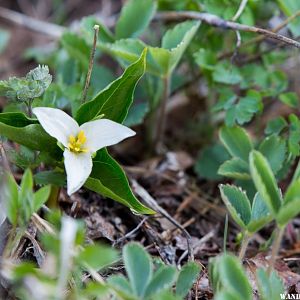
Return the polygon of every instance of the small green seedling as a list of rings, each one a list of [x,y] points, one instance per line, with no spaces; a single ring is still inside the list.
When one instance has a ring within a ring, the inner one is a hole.
[[[175,267],[161,264],[154,271],[154,268],[152,260],[148,253],[137,243],[132,243],[125,246],[123,252],[123,258],[128,279],[121,275],[116,275],[109,278],[108,283],[121,299],[143,299],[148,300],[179,299],[183,299],[186,295],[198,276],[200,269],[199,265],[191,262],[185,265],[179,273],[179,275]],[[175,282],[176,288],[175,294],[171,294],[170,290]]]

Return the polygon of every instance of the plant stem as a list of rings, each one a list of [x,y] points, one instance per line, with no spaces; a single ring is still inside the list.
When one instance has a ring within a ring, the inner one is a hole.
[[[239,257],[240,261],[242,261],[245,255],[247,249],[248,243],[249,245],[250,238],[249,234],[246,232],[243,233],[243,238],[241,246],[239,253]]]
[[[170,93],[170,75],[166,75],[163,79],[163,84],[164,88],[161,102],[158,111],[158,115],[156,127],[155,138],[154,140],[155,148],[157,152],[161,152],[163,147],[164,131],[165,131],[166,121],[166,107]]]
[[[285,229],[285,227],[277,227],[276,230],[275,234],[275,238],[273,244],[270,261],[269,262],[269,266],[267,272],[270,275],[271,272],[274,267],[281,243],[282,239]]]
[[[32,115],[32,107],[33,99],[29,99],[28,102],[25,102],[27,107],[28,115],[31,119]]]
[[[99,29],[99,25],[95,25],[94,28],[94,37],[93,44],[90,56],[89,65],[86,79],[81,102],[84,103],[86,100],[87,92],[90,84],[90,80],[92,72],[94,61],[96,48],[98,37]]]
[[[223,238],[223,252],[226,253],[227,251],[226,246],[228,234],[228,214],[226,214],[225,217],[224,233]]]

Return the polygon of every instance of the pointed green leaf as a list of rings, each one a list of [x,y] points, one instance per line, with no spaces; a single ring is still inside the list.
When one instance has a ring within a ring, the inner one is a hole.
[[[122,123],[126,117],[129,109],[133,101],[133,94],[136,86],[139,80],[143,75],[145,70],[145,66],[146,48],[142,53],[141,57],[133,64],[126,69],[122,76],[110,84],[107,88],[103,90],[92,100],[82,105],[77,112],[76,119],[80,125],[91,120],[103,114],[105,118],[112,120],[119,123]]]
[[[170,75],[180,60],[184,52],[190,43],[196,32],[200,24],[200,21],[187,21],[177,25],[173,28],[167,31],[163,38],[162,44],[162,48],[148,46],[140,40],[134,39],[122,39],[113,43],[103,43],[99,45],[102,50],[114,55],[121,61],[122,65],[126,65],[135,61],[145,47],[149,48],[147,59],[147,71],[157,76],[165,77]]]
[[[276,135],[272,135],[272,136],[265,138],[261,144],[260,145],[258,149],[266,158],[271,166],[272,170],[275,174],[281,169],[285,160],[286,149],[286,145],[285,140]]]
[[[200,265],[194,262],[188,262],[182,269],[179,274],[179,276],[176,285],[176,295],[182,298],[185,298],[189,291],[190,290],[197,279],[198,276],[201,269]]]
[[[33,194],[33,180],[32,173],[30,169],[26,169],[25,173],[23,175],[19,192],[19,209],[20,217],[19,222],[23,225],[28,222],[31,216],[34,211]]]
[[[256,232],[270,222],[271,222],[272,218],[271,214],[270,214],[269,210],[264,201],[261,197],[259,193],[256,193],[256,194],[253,200],[251,214],[251,219],[248,225],[247,226],[247,230],[250,232]]]
[[[130,0],[123,6],[120,17],[117,22],[115,27],[116,33],[116,38],[118,39],[131,37],[135,37],[142,33],[146,28],[149,24],[156,10],[156,1],[150,0]]]
[[[155,213],[154,211],[140,203],[131,190],[128,181],[124,172],[117,162],[109,155],[106,149],[101,149],[97,154],[93,161],[93,167],[92,172],[85,184],[85,187],[104,196],[112,199],[119,202],[128,207],[132,210],[137,213],[144,214],[151,214]]]
[[[144,294],[148,284],[152,277],[152,261],[150,256],[144,248],[140,245],[136,243],[130,243],[125,246],[123,252],[123,258],[127,274],[132,288],[136,295],[142,298]]]
[[[281,201],[281,196],[274,175],[268,162],[266,159],[260,152],[253,150],[250,155],[250,170],[252,178],[256,187],[262,198],[274,216],[276,216],[280,210],[282,199]]]
[[[246,229],[251,217],[251,211],[250,202],[245,192],[233,185],[221,185],[219,186],[220,190],[222,199],[224,202],[231,215],[234,220],[241,228]]]
[[[119,295],[121,299],[128,300],[137,300],[137,299],[133,293],[132,289],[129,282],[124,276],[120,275],[113,275],[109,277],[107,281],[109,286],[110,287]]]
[[[36,192],[34,193],[33,200],[33,211],[36,212],[37,212],[48,199],[50,194],[51,188],[49,185],[44,187],[43,187]]]
[[[219,134],[220,139],[228,151],[233,157],[237,157],[243,160],[248,163],[248,159],[250,151],[253,149],[253,146],[249,136],[246,131],[242,128],[237,126],[233,127],[222,127]]]
[[[273,271],[269,276],[266,271],[260,268],[256,271],[257,277],[256,275],[257,281],[257,287],[258,285],[260,299],[263,300],[277,299],[280,294],[284,294],[285,293],[284,288],[284,286],[281,280],[275,271]]]
[[[242,267],[241,263],[237,257],[230,255],[223,255],[220,259],[219,264],[220,278],[225,289],[235,294],[239,295],[239,299],[248,300],[252,300],[252,289],[250,285],[247,277],[243,268]]]
[[[50,184],[62,187],[65,185],[66,185],[66,175],[62,172],[51,170],[53,171],[43,171],[35,174],[34,177],[35,183],[41,185],[45,185]]]
[[[199,154],[195,165],[194,168],[199,178],[203,178],[211,180],[218,180],[222,179],[222,176],[218,175],[218,169],[222,163],[223,163],[227,160],[231,158],[230,157],[223,145],[219,144],[215,144],[203,148]]]
[[[12,225],[16,226],[18,221],[19,200],[18,195],[18,186],[14,178],[11,174],[8,174],[7,177],[5,185],[4,193],[4,197],[6,209],[6,213],[9,220]]]
[[[147,287],[145,293],[145,298],[152,297],[161,291],[169,289],[172,286],[176,279],[176,268],[171,266],[162,266],[154,275]]]
[[[297,179],[297,180],[290,184],[290,185],[284,197],[283,203],[280,210],[278,215],[277,215],[276,219],[280,225],[285,225],[300,212],[300,179]]]
[[[116,251],[112,248],[103,245],[99,245],[98,244],[94,245],[89,245],[85,247],[84,248],[79,254],[76,258],[83,267],[86,267],[94,269],[94,270],[98,271],[110,265],[111,265],[117,261],[118,257],[117,251]]]
[[[167,31],[163,37],[162,42],[162,48],[169,50],[171,55],[170,57],[169,68],[168,73],[170,73],[174,70],[181,58],[183,54],[193,38],[197,31],[200,25],[201,21],[186,21],[176,25],[174,28]]]
[[[250,179],[250,173],[248,164],[244,161],[239,158],[233,158],[230,160],[228,160],[221,165],[218,171],[218,174],[231,178],[238,179]]]

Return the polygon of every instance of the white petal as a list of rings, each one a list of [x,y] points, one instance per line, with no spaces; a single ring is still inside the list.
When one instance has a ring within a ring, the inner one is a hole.
[[[72,152],[65,148],[64,155],[64,162],[67,175],[67,192],[69,196],[81,188],[89,176],[92,170],[92,159],[90,153],[81,153],[77,154]]]
[[[89,151],[94,152],[104,147],[116,144],[123,140],[136,134],[133,130],[125,126],[110,120],[106,119],[102,119],[98,120],[92,121],[82,124],[79,129],[83,130],[86,136],[87,140],[85,147],[89,149]]]
[[[76,136],[79,131],[79,126],[75,120],[63,111],[59,109],[43,107],[38,107],[33,109],[33,112],[37,117],[41,125],[48,134],[55,138],[60,142],[66,147],[67,147],[69,136],[72,135]]]

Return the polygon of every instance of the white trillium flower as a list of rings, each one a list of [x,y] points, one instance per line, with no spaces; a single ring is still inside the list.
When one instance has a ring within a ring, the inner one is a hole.
[[[75,120],[63,111],[55,108],[39,107],[33,109],[33,112],[46,132],[64,146],[64,161],[67,177],[67,192],[69,196],[81,188],[89,176],[92,170],[92,156],[99,149],[116,144],[127,138],[135,135],[135,132],[128,127],[107,119],[100,119],[87,122],[79,126]]]

